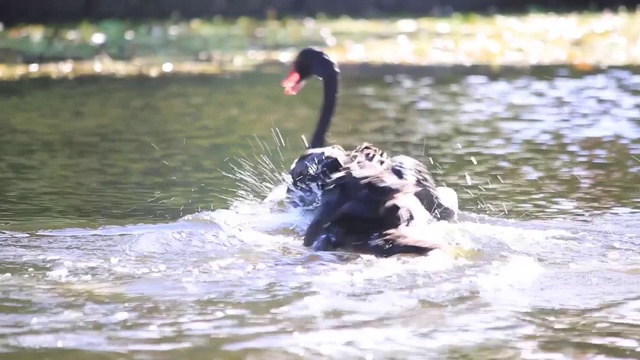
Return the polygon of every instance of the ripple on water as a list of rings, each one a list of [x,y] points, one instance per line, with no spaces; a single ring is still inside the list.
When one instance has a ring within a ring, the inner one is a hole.
[[[15,312],[1,316],[5,335],[0,345],[8,349],[56,348],[98,351],[165,352],[212,347],[243,354],[285,353],[298,356],[346,357],[370,354],[378,356],[440,356],[452,352],[487,351],[492,356],[506,349],[531,349],[546,354],[552,351],[557,330],[544,330],[549,323],[541,314],[552,308],[563,322],[596,350],[603,346],[629,349],[632,340],[625,336],[598,338],[579,329],[570,314],[588,304],[598,311],[599,321],[593,320],[593,330],[611,326],[636,326],[634,317],[623,318],[636,310],[632,301],[614,311],[604,303],[635,294],[640,297],[640,288],[629,285],[637,275],[612,271],[608,263],[592,264],[589,272],[572,265],[611,251],[632,253],[637,250],[637,238],[624,235],[626,223],[602,231],[600,223],[592,228],[580,223],[539,221],[522,222],[470,215],[460,224],[437,223],[425,230],[458,248],[457,252],[438,251],[427,257],[398,257],[381,259],[370,256],[311,253],[300,246],[300,232],[283,235],[300,212],[274,209],[263,203],[246,211],[212,211],[190,216],[174,223],[88,230],[66,230],[22,237],[31,247],[45,245],[50,255],[35,255],[14,243],[14,257],[25,257],[32,271],[19,267],[3,282],[17,302],[23,293],[21,316]],[[254,214],[259,212],[266,224],[261,224]]]
[[[454,184],[467,211],[459,224],[439,223],[420,229],[452,247],[426,256],[379,259],[371,256],[337,253],[314,253],[302,247],[301,235],[309,221],[309,213],[251,199],[250,194],[221,210],[199,212],[165,224],[110,226],[93,229],[71,228],[24,233],[0,231],[3,248],[0,263],[0,350],[24,353],[39,349],[80,350],[154,358],[209,358],[214,355],[242,358],[379,358],[579,358],[598,354],[621,358],[638,357],[639,304],[640,214],[633,209],[635,189],[626,185],[638,163],[630,157],[638,148],[638,75],[612,69],[603,75],[543,78],[530,76],[495,79],[483,76],[468,77],[453,84],[442,84],[430,78],[390,77],[383,88],[368,84],[358,95],[381,117],[362,125],[375,130],[369,140],[387,142],[392,151],[426,155],[422,156],[442,182]],[[433,145],[424,139],[441,136]],[[389,133],[403,140],[389,142]],[[633,201],[619,196],[625,190]],[[501,216],[474,215],[477,211]],[[261,191],[268,185],[252,184]],[[617,187],[608,187],[614,178]]]
[[[625,69],[611,69],[595,74],[584,74],[562,71],[559,76],[546,76],[545,70],[534,69],[529,77],[521,75],[494,77],[472,75],[453,82],[426,77],[429,87],[419,85],[421,78],[404,75],[388,77],[387,88],[380,88],[360,95],[371,110],[379,115],[371,117],[366,126],[378,129],[367,139],[397,152],[405,152],[429,162],[439,181],[459,190],[463,210],[515,218],[522,217],[551,218],[564,215],[583,216],[588,211],[608,211],[622,204],[627,209],[636,208],[636,190],[629,185],[638,182],[637,157],[639,146],[640,95],[637,88],[637,74]],[[340,138],[353,139],[346,132]]]

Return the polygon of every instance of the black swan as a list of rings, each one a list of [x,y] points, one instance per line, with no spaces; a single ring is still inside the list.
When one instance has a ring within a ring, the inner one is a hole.
[[[339,145],[327,146],[325,138],[335,111],[339,82],[339,68],[324,52],[311,48],[305,48],[299,52],[288,75],[282,82],[285,94],[294,95],[303,88],[306,79],[313,75],[323,80],[324,88],[324,97],[320,115],[309,148],[293,163],[289,172],[293,181],[287,188],[287,195],[294,206],[310,206],[320,201],[320,205],[306,234],[304,244],[322,250],[348,248],[358,251],[372,252],[384,256],[405,252],[420,253],[434,248],[431,244],[408,237],[403,229],[413,221],[422,222],[432,219],[441,220],[454,220],[457,211],[443,204],[436,190],[435,183],[426,167],[417,160],[404,155],[391,158],[385,152],[369,143],[364,143],[348,153]]]

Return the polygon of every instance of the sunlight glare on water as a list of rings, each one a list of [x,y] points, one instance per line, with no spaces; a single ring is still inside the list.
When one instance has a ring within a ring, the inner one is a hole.
[[[367,139],[394,153],[415,156],[431,168],[438,183],[456,190],[463,213],[459,224],[436,223],[419,230],[450,246],[424,257],[405,256],[380,259],[367,255],[313,252],[303,247],[301,237],[310,219],[310,211],[287,208],[275,197],[264,200],[299,151],[299,135],[309,133],[312,121],[286,121],[316,117],[319,84],[310,83],[295,105],[272,91],[277,76],[254,73],[231,79],[174,79],[134,80],[68,81],[35,90],[30,83],[14,83],[16,96],[0,99],[1,108],[12,109],[14,121],[7,121],[15,136],[0,135],[3,220],[0,229],[0,351],[19,357],[36,350],[50,359],[83,358],[375,358],[589,358],[596,355],[630,359],[639,356],[640,269],[638,193],[639,153],[638,75],[624,69],[569,77],[554,69],[552,74],[493,77],[475,75],[446,80],[422,76],[346,77],[331,138],[347,148]],[[259,95],[249,107],[241,95],[250,90]],[[46,117],[33,103],[50,101]],[[82,99],[68,104],[69,92]]]

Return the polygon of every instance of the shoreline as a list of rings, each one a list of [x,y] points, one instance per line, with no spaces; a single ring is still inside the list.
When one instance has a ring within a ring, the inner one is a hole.
[[[94,60],[75,62],[74,68],[68,67],[70,62],[35,64],[23,64],[6,67],[0,63],[0,82],[8,82],[33,79],[69,80],[79,78],[132,78],[137,77],[154,78],[214,76],[230,76],[248,72],[284,74],[289,64],[275,61],[258,63],[250,66],[228,68],[190,63],[171,64],[172,69],[168,71],[163,70],[163,66],[151,64],[135,65],[124,62],[113,62],[108,65],[97,66]],[[382,77],[390,75],[404,75],[430,77],[437,80],[449,77],[460,77],[472,75],[493,76],[518,76],[542,73],[554,76],[575,76],[596,73],[611,69],[624,69],[640,74],[640,64],[630,64],[603,66],[564,64],[514,65],[466,64],[400,64],[378,63],[340,63],[341,74],[347,77]]]

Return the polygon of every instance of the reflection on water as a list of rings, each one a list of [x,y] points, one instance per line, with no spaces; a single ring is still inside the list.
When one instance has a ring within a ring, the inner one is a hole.
[[[280,74],[256,73],[223,77],[187,77],[124,79],[37,80],[0,84],[0,154],[0,351],[22,358],[36,351],[52,359],[81,358],[412,358],[589,358],[596,353],[618,358],[639,357],[640,264],[640,189],[640,75],[620,69],[575,76],[561,69],[538,69],[527,75],[438,78],[410,75],[345,78],[331,139],[349,148],[367,139],[396,153],[417,156],[432,169],[438,182],[456,189],[466,220],[459,224],[435,224],[426,229],[433,237],[456,246],[458,253],[438,252],[426,258],[402,257],[384,259],[341,253],[314,253],[302,247],[300,236],[309,220],[307,213],[259,202],[302,147],[299,135],[311,132],[319,104],[320,84],[312,81],[298,97],[284,97],[279,86]]]

